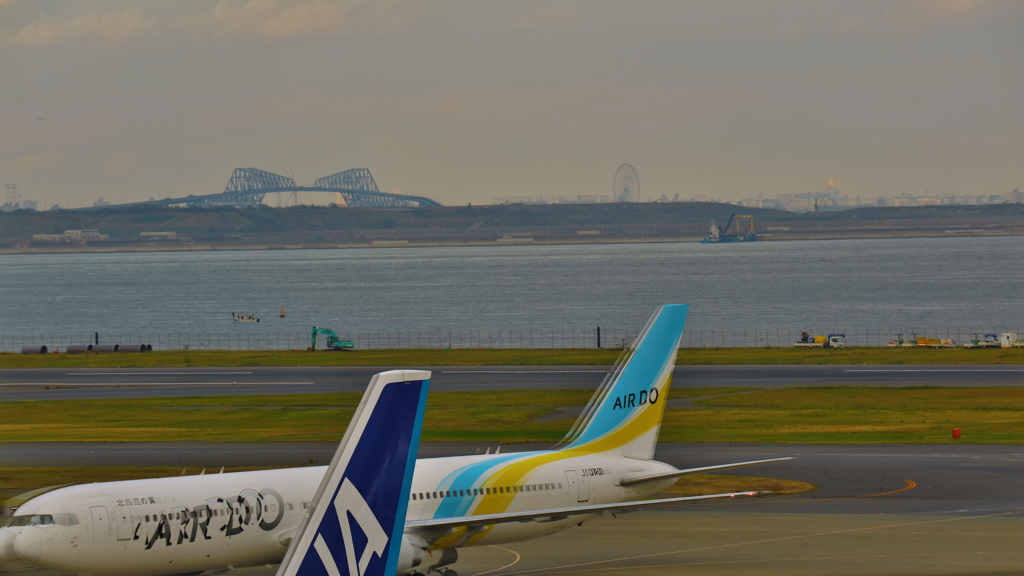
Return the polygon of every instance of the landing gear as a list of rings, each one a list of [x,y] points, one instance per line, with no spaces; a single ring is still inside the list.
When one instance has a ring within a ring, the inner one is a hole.
[[[422,564],[426,564],[430,560],[434,562],[424,568],[420,568],[422,562],[418,561],[411,565],[417,568],[406,572],[400,570],[400,574],[407,576],[458,576],[457,572],[449,567],[457,561],[458,557],[458,553],[456,548],[448,548],[434,551],[429,555],[429,559],[426,555],[417,558],[423,561]],[[426,549],[425,542],[422,549]]]
[[[434,553],[437,561],[428,567],[425,573],[419,576],[458,576],[457,572],[447,566],[456,562],[458,558],[458,553],[456,548],[447,548]]]
[[[425,573],[414,573],[409,576],[458,576],[458,574],[455,570],[445,567],[441,567],[437,569],[430,569]]]

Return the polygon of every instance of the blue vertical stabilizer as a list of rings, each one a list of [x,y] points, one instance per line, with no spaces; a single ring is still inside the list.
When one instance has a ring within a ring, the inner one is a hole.
[[[374,376],[336,452],[305,518],[300,526],[278,571],[278,576],[395,576],[397,569],[408,501],[431,372],[395,370],[378,374]]]

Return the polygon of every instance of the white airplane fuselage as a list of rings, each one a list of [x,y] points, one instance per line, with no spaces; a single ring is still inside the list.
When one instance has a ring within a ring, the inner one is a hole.
[[[29,501],[17,511],[22,524],[0,530],[0,549],[34,565],[69,574],[96,576],[128,576],[187,573],[229,567],[279,563],[323,476],[326,466],[79,485],[59,489]],[[618,486],[619,479],[675,470],[671,466],[655,461],[596,454],[573,455],[556,451],[546,451],[421,459],[416,462],[406,521],[479,513],[514,512],[627,501],[643,498],[673,483],[673,479],[626,487]],[[540,537],[574,525],[593,515],[578,515],[545,522],[522,522],[498,524],[471,534],[457,530],[431,545],[432,549],[492,544]],[[471,469],[505,470],[511,461],[529,465],[529,472],[517,482],[501,483],[502,474],[477,476],[481,482],[465,483],[452,479]]]

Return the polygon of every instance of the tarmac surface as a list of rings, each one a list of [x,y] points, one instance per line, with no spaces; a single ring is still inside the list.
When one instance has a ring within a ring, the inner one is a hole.
[[[56,399],[121,398],[268,394],[361,393],[372,375],[385,369],[380,367],[248,367],[244,368],[59,369],[0,369],[0,401]],[[897,365],[893,366],[837,365],[817,366],[805,365],[729,366],[676,366],[673,382],[690,387],[726,387],[747,386],[765,388],[800,386],[1024,386],[1024,365]],[[608,373],[608,367],[579,366],[575,367],[426,367],[433,372],[431,391],[455,391],[464,390],[597,388]]]
[[[457,567],[461,575],[625,575],[650,576],[701,575],[716,576],[775,575],[916,576],[1020,575],[1024,569],[1024,554],[1021,550],[1021,518],[996,515],[986,517],[873,515],[783,514],[747,512],[669,510],[662,512],[642,512],[610,522],[601,522],[548,538],[501,547],[465,551]]]

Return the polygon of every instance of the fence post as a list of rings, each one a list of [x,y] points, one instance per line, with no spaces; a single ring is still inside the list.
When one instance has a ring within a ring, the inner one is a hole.
[[[535,349],[556,348],[587,348],[592,341],[597,350],[609,346],[616,348],[631,342],[629,330],[603,330],[598,326],[592,332],[588,329],[517,330],[497,330],[440,331],[378,332],[351,335],[362,349],[402,349],[442,347],[461,348]],[[308,336],[301,332],[277,332],[270,333],[216,333],[200,334],[184,333],[135,335],[107,334],[102,340],[115,344],[149,344],[160,350],[182,349],[235,350],[270,350],[305,349],[308,344]],[[981,328],[966,327],[894,328],[887,329],[866,327],[821,329],[807,330],[816,334],[847,333],[847,344],[855,346],[884,346],[899,334],[912,345],[917,337],[950,339],[962,346],[977,334],[1013,331],[1009,326]],[[741,329],[728,330],[701,330],[684,332],[680,347],[760,347],[787,346],[798,339],[790,329]],[[58,350],[80,343],[99,342],[99,332],[91,334],[14,336],[0,335],[0,352],[16,351],[24,346],[51,345]],[[1018,328],[1017,333],[1024,333],[1024,329]]]

